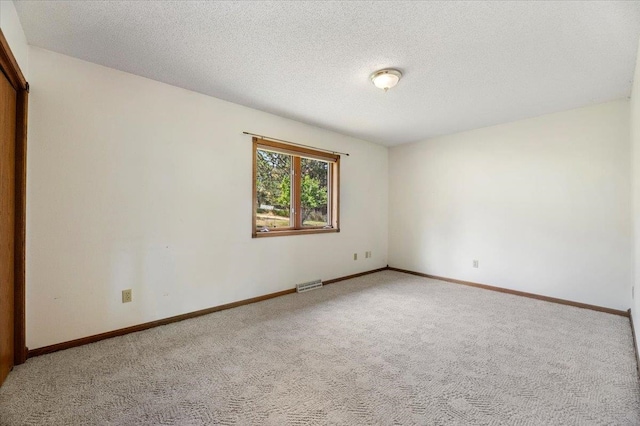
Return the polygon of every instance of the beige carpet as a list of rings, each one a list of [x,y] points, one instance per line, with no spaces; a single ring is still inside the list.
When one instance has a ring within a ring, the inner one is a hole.
[[[309,424],[532,425],[640,425],[640,397],[629,323],[627,318],[421,278],[386,270],[303,294],[294,294],[33,359],[16,368],[0,391],[0,425],[167,425],[238,424],[305,425]]]

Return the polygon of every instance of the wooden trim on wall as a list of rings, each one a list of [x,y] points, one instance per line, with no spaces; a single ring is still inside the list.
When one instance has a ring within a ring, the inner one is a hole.
[[[295,288],[285,290],[256,297],[187,313],[120,329],[68,341],[46,346],[28,351],[28,358],[42,355],[83,345],[152,328],[201,316],[224,310],[254,303],[289,294],[296,292]],[[378,272],[388,268],[382,268],[324,281],[323,284],[330,284]]]
[[[29,85],[20,68],[1,29],[0,30],[0,71],[5,75],[16,92],[16,123],[15,146],[15,214],[14,243],[14,366],[24,363],[27,357],[26,338],[25,291],[26,203],[26,168],[28,100]]]
[[[312,234],[336,233],[341,231],[339,229],[329,228],[318,228],[298,229],[289,228],[285,229],[281,229],[277,231],[263,232],[257,232],[254,238],[265,238],[285,236]]]
[[[293,213],[293,225],[296,230],[302,230],[302,220],[301,183],[301,158],[297,155],[292,157],[293,177],[291,180],[291,192],[290,201],[294,210]]]
[[[631,309],[629,309],[628,312],[629,319],[631,328],[633,343],[634,350],[636,361],[636,365],[638,374],[640,377],[640,355],[638,351],[638,347],[637,343],[638,343],[635,331]]]
[[[383,271],[388,269],[388,266],[385,267],[376,269],[359,273],[346,276],[333,279],[329,280],[323,281],[323,285],[327,285],[335,283],[342,281],[351,279],[371,274]]]
[[[395,271],[437,280],[479,288],[530,298],[555,303],[577,307],[626,317],[629,316],[629,312],[577,302],[556,298],[499,287],[483,284],[443,277],[422,273],[407,270],[393,267],[388,267],[389,270]]]
[[[338,156],[337,160],[332,164],[331,171],[332,175],[331,180],[333,186],[332,189],[336,195],[330,204],[331,208],[331,222],[335,228],[339,233],[340,229],[340,225],[339,221],[340,217],[339,212],[340,214],[340,157]]]
[[[28,351],[29,358],[100,341],[106,339],[124,335],[204,315],[249,304],[258,302],[285,295],[295,293],[295,289],[288,289],[282,291],[209,308],[128,327],[47,346]],[[492,286],[416,272],[398,268],[386,266],[381,268],[323,281],[324,286],[355,278],[387,270],[405,273],[422,277],[480,288],[555,303],[593,310],[631,318],[631,311],[622,311],[560,299]],[[631,323],[635,351],[636,337],[632,321]],[[636,357],[640,374],[640,359],[636,350]]]
[[[27,353],[29,358],[46,354],[87,344],[97,342],[106,339],[124,335],[164,325],[189,319],[223,310],[229,309],[289,294],[294,293],[296,289],[289,289],[278,292],[217,306],[158,320],[132,326],[107,332],[55,344],[31,350]]]
[[[254,136],[252,139],[252,223],[251,227],[252,231],[252,238],[255,238],[257,233],[256,229],[257,213],[257,153],[257,143],[258,139]]]
[[[16,91],[21,90],[28,90],[28,84],[19,66],[1,29],[0,30],[0,68]]]
[[[16,150],[15,179],[15,209],[14,262],[14,277],[15,281],[14,290],[14,365],[23,364],[27,359],[26,336],[26,215],[27,141],[28,94],[27,90],[19,90],[17,96]]]

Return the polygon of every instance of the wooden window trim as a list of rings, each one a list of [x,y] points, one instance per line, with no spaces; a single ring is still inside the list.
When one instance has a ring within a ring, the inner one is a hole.
[[[333,154],[265,139],[253,137],[253,149],[252,198],[252,238],[256,238],[312,234],[331,233],[340,232],[339,224],[340,176],[340,155]],[[293,226],[274,229],[267,232],[256,232],[257,210],[257,150],[262,147],[293,156],[293,173],[295,177],[292,181],[292,202],[294,202]],[[329,176],[330,194],[328,207],[332,228],[302,226],[300,190],[301,192],[301,157],[327,161],[329,165]]]

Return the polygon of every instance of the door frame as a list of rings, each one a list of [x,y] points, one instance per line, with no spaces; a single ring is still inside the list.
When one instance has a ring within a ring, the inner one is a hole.
[[[24,363],[27,357],[26,336],[26,308],[25,278],[26,272],[25,265],[26,255],[26,166],[27,144],[27,122],[29,86],[15,58],[3,33],[0,28],[0,69],[16,91],[16,115],[15,156],[15,198],[14,263],[14,366]]]

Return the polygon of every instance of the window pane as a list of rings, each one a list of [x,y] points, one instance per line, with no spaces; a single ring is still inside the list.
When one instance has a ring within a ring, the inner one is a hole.
[[[329,190],[328,186],[329,178],[329,163],[318,160],[303,158],[301,160],[301,189],[302,225],[308,227],[321,227],[329,224],[328,213],[328,201]]]
[[[291,178],[292,156],[258,149],[256,163],[256,191],[257,197],[256,230],[280,228],[292,226],[291,211]]]

